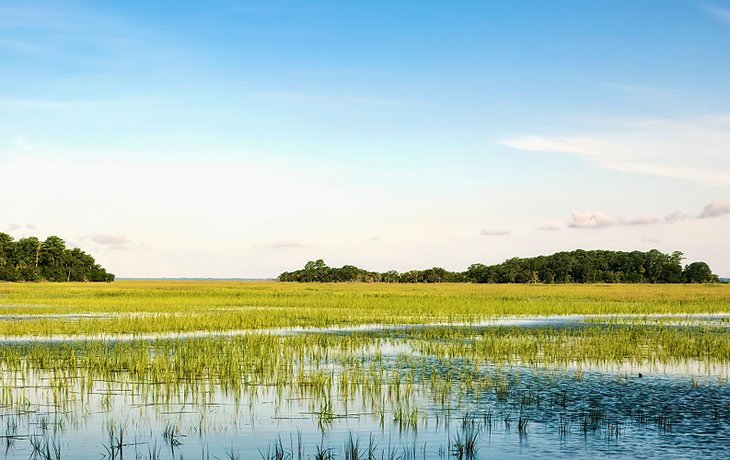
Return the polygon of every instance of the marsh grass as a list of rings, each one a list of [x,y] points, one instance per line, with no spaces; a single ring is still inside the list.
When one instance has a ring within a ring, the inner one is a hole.
[[[719,320],[686,322],[641,320],[547,327],[426,325],[434,321],[471,322],[493,316],[583,313],[709,313],[730,311],[730,291],[724,286],[656,286],[294,285],[281,283],[166,282],[130,281],[101,286],[36,284],[0,285],[0,312],[18,314],[105,314],[99,317],[87,316],[0,320],[0,334],[38,336],[40,340],[7,340],[0,345],[0,397],[7,452],[17,442],[29,444],[34,459],[61,456],[59,436],[68,428],[77,429],[98,413],[107,419],[103,454],[107,459],[140,458],[175,457],[191,441],[227,429],[205,415],[225,402],[254,420],[257,400],[271,400],[274,419],[285,420],[304,415],[318,428],[323,441],[307,450],[300,431],[287,440],[279,436],[258,451],[262,459],[403,458],[426,457],[426,445],[381,446],[383,439],[351,432],[348,439],[329,448],[323,438],[342,421],[372,419],[382,432],[417,433],[426,430],[442,433],[441,457],[474,458],[483,438],[494,430],[526,436],[545,429],[564,439],[575,433],[620,442],[627,426],[668,433],[684,421],[709,419],[716,424],[730,423],[728,399],[713,399],[727,384],[727,371],[714,382],[692,375],[671,391],[693,391],[707,396],[692,401],[693,407],[668,409],[663,403],[643,403],[644,379],[619,374],[607,384],[591,368],[629,365],[646,371],[659,363],[676,364],[692,362],[718,365],[726,370],[730,364],[730,329]],[[114,333],[218,331],[250,329],[249,333],[236,336],[115,340]],[[140,427],[130,427],[119,414],[121,405],[164,421],[153,437],[137,443]],[[348,331],[252,331],[259,328],[306,326],[354,325],[384,323],[385,328]],[[605,401],[593,399],[592,386],[597,382],[615,389],[633,388],[638,394]],[[105,340],[43,341],[45,334],[109,333]],[[171,418],[185,409],[198,414],[195,421],[184,426]],[[241,458],[232,446],[217,458]],[[211,458],[206,445],[201,458]]]
[[[14,321],[0,321],[0,336],[145,333],[237,330],[288,327],[328,327],[338,325],[381,324],[420,324],[438,322],[474,322],[488,318],[511,315],[624,314],[730,313],[730,285],[490,285],[456,284],[421,285],[361,284],[308,284],[265,282],[194,281],[133,281],[121,280],[111,284],[95,285],[80,283],[0,283],[0,315],[15,315]],[[42,314],[77,315],[68,319],[61,316],[43,318]],[[37,315],[23,319],[21,315]]]

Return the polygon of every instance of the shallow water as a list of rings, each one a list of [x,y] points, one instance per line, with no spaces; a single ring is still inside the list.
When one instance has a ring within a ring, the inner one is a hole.
[[[353,351],[351,355],[364,357],[346,369],[333,358],[322,366],[304,359],[284,385],[253,379],[229,386],[219,379],[192,378],[174,382],[138,380],[121,368],[109,379],[81,369],[59,369],[52,366],[6,365],[0,374],[0,437],[8,459],[55,458],[56,448],[63,458],[180,458],[270,458],[281,447],[288,458],[312,458],[318,448],[331,449],[334,458],[344,458],[348,443],[356,444],[365,457],[370,444],[375,458],[457,458],[459,443],[473,434],[476,446],[475,458],[500,458],[610,455],[620,457],[661,458],[715,458],[727,456],[730,443],[730,391],[727,362],[686,361],[669,363],[653,362],[625,364],[585,363],[563,366],[512,365],[466,362],[457,356],[449,360],[416,352],[406,333],[408,326],[384,326],[378,330],[404,332]],[[480,325],[475,329],[507,325],[581,327],[586,317],[512,319]],[[309,334],[313,329],[266,331],[270,334]],[[318,331],[345,336],[353,329],[339,328]],[[331,379],[321,385],[307,383],[321,377]]]
[[[262,334],[283,335],[321,333],[344,334],[355,332],[379,332],[405,330],[416,328],[436,328],[447,327],[481,329],[500,327],[552,327],[575,328],[601,325],[640,324],[690,326],[705,326],[730,328],[730,313],[717,313],[713,314],[647,314],[515,316],[492,318],[471,322],[434,322],[423,324],[382,324],[378,323],[327,327],[299,327],[225,330],[221,331],[201,330],[196,331],[144,333],[49,335],[24,335],[0,337],[0,343],[35,342],[63,342],[96,340],[113,341],[125,341],[214,337],[233,337],[250,334]],[[0,320],[35,319],[68,319],[72,320],[146,316],[163,316],[182,315],[178,313],[136,313],[83,313],[61,314],[0,314]]]
[[[394,420],[394,409],[386,409],[383,425],[358,398],[335,397],[332,418],[322,423],[314,399],[265,387],[237,399],[216,390],[206,403],[187,401],[180,395],[168,401],[154,403],[128,386],[98,385],[89,401],[72,408],[51,411],[43,397],[43,382],[28,393],[30,404],[26,413],[2,413],[3,425],[16,424],[14,440],[7,439],[6,458],[33,459],[33,447],[25,436],[32,435],[41,443],[57,443],[64,458],[111,458],[109,428],[116,425],[115,438],[123,430],[122,453],[129,458],[149,458],[156,445],[160,450],[158,458],[198,458],[206,448],[213,457],[225,458],[228,452],[240,454],[240,458],[258,458],[279,439],[287,450],[303,450],[303,458],[310,458],[321,444],[332,448],[339,458],[344,458],[344,446],[351,435],[364,450],[372,437],[380,452],[394,450],[399,455],[415,450],[419,458],[448,458],[461,432],[464,418],[477,426],[478,457],[509,458],[527,455],[542,459],[563,455],[592,456],[601,453],[648,458],[719,456],[730,443],[730,387],[708,378],[694,385],[686,378],[656,376],[623,378],[603,373],[562,374],[517,367],[503,370],[506,380],[517,381],[506,398],[493,392],[467,392],[443,405],[425,392],[416,394],[411,402],[418,406],[417,426],[404,427]],[[517,425],[522,417],[529,420],[523,434]]]

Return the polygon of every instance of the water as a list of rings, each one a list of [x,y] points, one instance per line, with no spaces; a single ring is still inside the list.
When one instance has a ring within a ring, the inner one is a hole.
[[[366,459],[369,446],[376,458],[458,458],[460,445],[473,438],[476,447],[474,457],[462,452],[462,458],[539,458],[612,456],[650,458],[718,458],[730,455],[730,390],[727,361],[665,363],[538,366],[476,362],[467,355],[446,358],[419,352],[404,325],[398,338],[377,338],[323,351],[316,341],[290,356],[278,351],[269,355],[269,368],[259,369],[249,349],[242,346],[241,376],[225,377],[222,373],[181,375],[174,372],[175,356],[159,356],[159,376],[150,372],[135,373],[124,360],[111,370],[97,371],[79,364],[62,367],[41,358],[15,360],[8,350],[19,344],[5,344],[0,390],[0,433],[5,459],[56,458],[100,459],[271,458],[281,448],[285,458],[313,458],[318,449],[330,450],[334,458],[346,458],[344,451],[355,443]],[[327,331],[346,342],[350,332],[340,329]],[[312,331],[296,331],[296,335],[307,335]],[[185,359],[195,358],[194,349]],[[178,338],[181,343],[194,338]],[[156,352],[153,341],[149,353]]]
[[[425,324],[383,324],[379,323],[324,327],[296,327],[229,330],[220,331],[202,330],[182,332],[132,333],[118,334],[36,335],[0,336],[0,343],[37,342],[62,342],[95,340],[114,341],[128,341],[179,338],[224,337],[233,337],[251,334],[271,334],[280,335],[325,333],[344,334],[355,332],[392,332],[402,330],[406,331],[415,327],[422,328],[465,327],[476,330],[510,326],[527,328],[550,327],[576,328],[600,325],[618,325],[639,324],[688,326],[687,325],[730,328],[730,313],[717,313],[713,314],[621,314],[526,316],[511,316],[485,319],[473,322],[436,322]],[[130,313],[10,314],[0,314],[0,320],[37,319],[54,319],[75,320],[95,318],[155,317],[184,316],[181,312],[171,313],[136,312]],[[13,306],[4,303],[4,307]]]

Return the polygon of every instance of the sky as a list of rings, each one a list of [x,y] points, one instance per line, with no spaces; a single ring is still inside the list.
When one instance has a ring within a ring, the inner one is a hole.
[[[351,264],[378,271],[439,267],[462,271],[473,263],[495,264],[511,257],[527,257],[580,248],[591,249],[683,251],[687,263],[703,259],[722,277],[730,272],[730,1],[659,0],[394,2],[390,1],[68,1],[0,0],[0,231],[15,237],[59,235],[71,247],[81,247],[119,277],[273,277],[321,257],[330,267]]]

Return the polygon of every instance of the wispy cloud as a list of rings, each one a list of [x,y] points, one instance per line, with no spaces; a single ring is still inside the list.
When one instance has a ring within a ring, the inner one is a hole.
[[[662,220],[656,217],[652,216],[638,216],[640,217],[631,218],[625,221],[620,221],[620,223],[624,223],[626,225],[647,225],[654,224],[662,222]]]
[[[28,139],[24,137],[15,137],[12,141],[16,151],[23,154],[29,154],[50,153],[56,151],[55,146],[35,142]]]
[[[10,232],[11,232],[23,229],[28,230],[35,230],[36,226],[32,224],[22,224],[12,223],[7,225],[6,230]]]
[[[90,38],[95,34],[102,32],[107,36],[114,34],[122,35],[132,31],[129,27],[118,20],[113,16],[102,14],[95,10],[68,3],[49,2],[43,5],[19,2],[14,5],[0,7],[0,30],[53,32],[56,37],[68,38],[84,35]]]
[[[718,200],[705,206],[699,216],[701,218],[705,218],[718,217],[723,215],[730,214],[730,201],[726,200]]]
[[[105,249],[118,250],[129,250],[132,242],[130,239],[123,235],[115,234],[102,234],[94,233],[96,234],[86,235],[79,238],[84,242],[91,242]]]
[[[681,211],[675,211],[665,216],[665,221],[669,223],[672,223],[688,219],[692,218],[691,217],[691,216]]]
[[[484,229],[481,231],[481,235],[486,236],[504,236],[509,235],[512,233],[511,232],[507,230],[497,229],[499,230],[489,229]]]
[[[288,240],[276,240],[278,241],[259,243],[258,246],[276,249],[304,248],[308,248],[311,246],[298,241]]]
[[[714,6],[708,7],[708,9],[713,15],[724,22],[730,24],[730,9]]]
[[[136,70],[144,63],[151,71],[165,58],[181,53],[171,53],[156,47],[163,35],[158,31],[140,28],[139,24],[126,21],[122,16],[110,14],[92,4],[82,5],[76,2],[16,2],[8,6],[0,6],[0,49],[27,58],[39,60],[46,66],[56,63],[68,64],[97,72],[110,71],[119,72],[125,69]]]
[[[121,245],[126,244],[131,242],[128,238],[123,235],[99,234],[93,234],[85,237],[84,238],[92,241],[97,244],[106,245]]]
[[[0,107],[15,108],[47,109],[64,109],[69,108],[70,104],[60,101],[44,99],[14,98],[4,98],[0,100]]]
[[[571,135],[539,135],[531,134],[502,141],[501,145],[525,151],[561,153],[585,156],[591,159],[600,167],[628,173],[678,178],[726,187],[730,187],[730,114],[714,114],[686,120],[655,119],[630,122],[607,124],[600,131],[576,133]]]
[[[632,226],[651,225],[668,222],[667,220],[649,215],[627,218],[620,217],[614,218],[597,211],[591,212],[580,212],[572,214],[571,218],[567,225],[570,228],[585,229],[601,229],[616,226]]]
[[[646,215],[632,218],[616,217],[611,217],[597,211],[573,213],[567,225],[569,228],[584,229],[602,229],[615,226],[633,226],[663,224],[672,224],[679,221],[691,219],[703,219],[722,216],[730,213],[730,201],[726,200],[717,200],[705,206],[699,214],[691,215],[681,211],[675,211],[667,215],[663,218],[659,218],[651,215]]]
[[[372,96],[346,95],[340,96],[321,94],[290,92],[256,92],[252,93],[244,93],[244,97],[266,100],[301,103],[329,105],[352,105],[393,108],[396,107],[403,107],[407,105],[404,101],[393,99]]]
[[[662,94],[667,92],[666,90],[645,86],[637,85],[623,84],[607,82],[601,82],[600,85],[611,89],[624,92],[644,94],[647,95],[657,95]]]
[[[570,220],[567,225],[568,227],[573,228],[586,229],[584,228],[593,229],[597,229],[606,228],[614,225],[615,221],[604,214],[597,212],[579,212],[577,213],[573,213]]]
[[[562,227],[560,225],[550,224],[545,224],[547,225],[542,225],[537,227],[537,230],[541,231],[545,231],[554,232],[562,231]]]
[[[686,220],[696,220],[730,215],[730,200],[716,200],[703,208],[699,213],[691,214],[678,210],[672,212],[662,217],[650,214],[646,214],[632,217],[616,216],[611,216],[597,210],[591,211],[574,212],[566,223],[566,227],[572,229],[590,229],[597,230],[623,226],[638,226],[670,224]],[[563,230],[563,226],[552,223],[538,225],[535,230],[543,232],[558,232]],[[511,231],[500,229],[482,229],[481,236],[499,236],[510,235]]]

